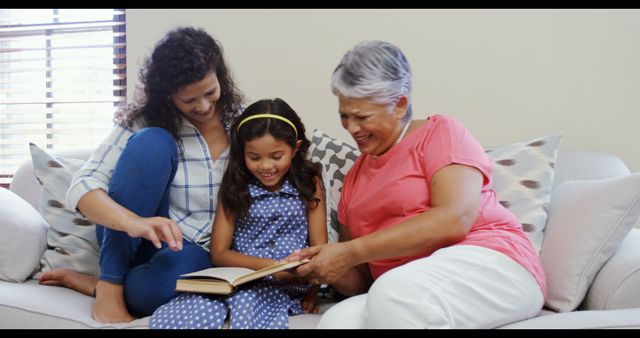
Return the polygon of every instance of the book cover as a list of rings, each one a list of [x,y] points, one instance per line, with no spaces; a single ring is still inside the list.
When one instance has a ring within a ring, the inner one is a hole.
[[[210,268],[182,275],[177,281],[176,286],[176,291],[219,294],[227,295],[233,293],[238,286],[243,284],[278,272],[296,267],[309,261],[309,258],[298,261],[278,263],[259,270],[237,267],[222,267]]]

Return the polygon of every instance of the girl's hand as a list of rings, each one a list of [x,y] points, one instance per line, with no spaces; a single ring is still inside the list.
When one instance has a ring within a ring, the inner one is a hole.
[[[305,280],[299,276],[298,276],[290,271],[284,270],[286,271],[281,271],[273,274],[274,277],[278,280],[284,283],[287,283],[300,284],[305,282]]]
[[[315,287],[310,288],[310,289],[303,298],[301,302],[301,303],[303,310],[307,313],[311,313],[315,314],[319,313],[319,308],[316,302],[316,299],[319,291],[319,287]]]
[[[301,249],[298,249],[296,250],[288,256],[281,260],[285,262],[298,261],[304,258],[310,258],[311,256],[301,254]]]
[[[166,242],[171,250],[176,251],[182,250],[183,244],[183,236],[180,228],[175,221],[168,218],[158,216],[158,217],[143,218],[143,217],[130,218],[123,227],[128,235],[132,237],[142,237],[152,242],[156,248],[160,249],[162,247],[161,242]]]

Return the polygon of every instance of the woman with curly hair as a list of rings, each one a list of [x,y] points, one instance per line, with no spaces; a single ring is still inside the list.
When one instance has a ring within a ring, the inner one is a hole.
[[[95,297],[92,314],[97,322],[124,322],[152,314],[156,308],[177,296],[175,285],[178,275],[212,266],[209,252],[211,228],[215,215],[218,189],[228,162],[229,146],[229,128],[240,112],[243,96],[235,86],[224,60],[221,46],[204,30],[188,27],[172,30],[157,43],[140,72],[142,87],[135,104],[128,106],[117,114],[115,127],[86,163],[74,176],[67,195],[68,206],[79,211],[96,223],[96,233],[100,249],[100,276],[91,276],[67,269],[55,269],[41,274],[40,284],[65,286]]]

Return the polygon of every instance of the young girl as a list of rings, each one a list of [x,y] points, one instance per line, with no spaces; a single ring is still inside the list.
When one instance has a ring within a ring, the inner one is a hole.
[[[290,255],[296,249],[327,243],[325,212],[325,202],[322,194],[320,165],[307,159],[307,153],[310,143],[305,134],[305,128],[300,119],[286,102],[277,98],[273,100],[261,100],[251,104],[235,122],[231,131],[231,148],[228,168],[221,183],[211,245],[211,258],[215,266],[229,266],[244,267],[257,270],[274,264]],[[229,296],[221,296],[192,293],[184,293],[156,310],[150,320],[150,328],[222,328],[228,312],[230,320],[230,328],[253,328],[258,329],[275,328],[288,329],[288,315],[297,315],[306,312],[317,313],[315,302],[318,286],[312,286],[287,271],[282,271],[239,289],[236,293]]]

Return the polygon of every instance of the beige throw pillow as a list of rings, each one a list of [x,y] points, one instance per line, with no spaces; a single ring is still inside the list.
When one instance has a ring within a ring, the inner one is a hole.
[[[487,151],[488,155],[494,160],[493,177],[493,187],[496,192],[501,204],[518,217],[523,226],[523,230],[539,254],[543,239],[543,233],[547,220],[556,160],[562,134],[555,134],[499,147]]]
[[[99,248],[95,232],[95,224],[84,218],[78,211],[66,208],[66,193],[70,185],[73,173],[79,169],[84,164],[83,160],[55,158],[34,144],[30,144],[31,152],[35,175],[44,190],[39,208],[40,214],[46,219],[50,226],[47,236],[47,249],[40,260],[41,272],[57,268],[68,268],[86,274],[97,275],[99,271]]]
[[[640,172],[623,177],[599,180],[580,180],[563,182],[554,189],[548,222],[545,231],[541,257],[546,275],[548,287],[547,307],[559,312],[573,311],[581,303],[596,274],[612,255],[637,221],[640,214]]]

